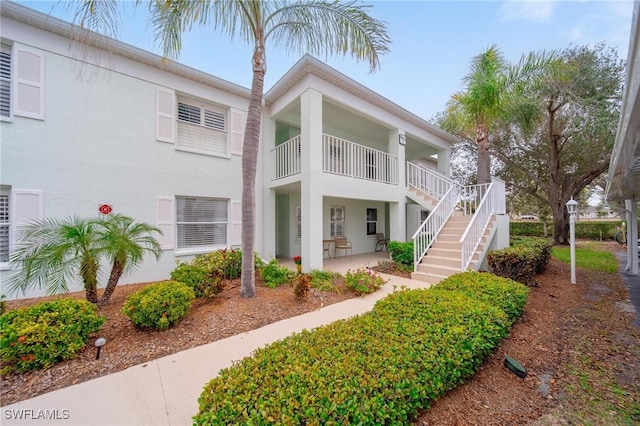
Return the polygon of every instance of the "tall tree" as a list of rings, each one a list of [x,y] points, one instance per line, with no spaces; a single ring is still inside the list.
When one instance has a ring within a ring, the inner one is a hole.
[[[536,86],[530,88],[529,94],[535,101],[540,117],[533,132],[525,132],[516,124],[505,126],[497,132],[494,140],[493,153],[504,165],[501,176],[512,184],[515,190],[524,192],[549,205],[553,218],[553,239],[558,244],[568,244],[568,215],[565,204],[571,197],[578,199],[586,188],[607,170],[617,128],[622,91],[624,64],[613,50],[600,44],[595,46],[571,47],[559,52],[558,59],[546,71]]]
[[[472,59],[468,74],[463,77],[464,90],[453,95],[448,103],[446,113],[438,122],[443,128],[463,138],[472,140],[476,143],[477,157],[477,173],[476,184],[490,183],[490,133],[496,124],[517,120],[525,127],[529,127],[536,118],[536,110],[529,104],[527,96],[523,96],[523,88],[537,78],[546,65],[553,59],[553,55],[543,52],[524,55],[517,64],[510,65],[496,46],[492,45],[486,50]]]
[[[176,58],[181,49],[181,35],[195,24],[208,25],[233,37],[237,36],[253,47],[251,62],[253,75],[244,140],[242,164],[243,171],[242,210],[242,259],[241,296],[246,297],[255,297],[255,268],[253,255],[255,238],[255,183],[262,111],[264,77],[267,71],[266,52],[267,41],[293,52],[308,52],[312,54],[349,54],[356,59],[368,61],[372,72],[379,67],[379,56],[387,52],[390,41],[385,24],[366,13],[369,7],[356,1],[304,0],[291,1],[279,0],[150,0],[149,5],[151,23],[157,40],[161,43],[165,56]],[[85,0],[77,2],[76,22],[98,30],[114,26],[114,20],[117,13],[117,0]]]

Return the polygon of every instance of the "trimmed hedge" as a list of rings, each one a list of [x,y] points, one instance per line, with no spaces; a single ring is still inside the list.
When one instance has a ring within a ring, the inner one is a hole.
[[[614,238],[615,234],[621,226],[621,221],[576,221],[575,234],[577,239],[606,240],[610,240]],[[517,236],[544,237],[543,223],[539,222],[512,222],[510,224],[510,236]],[[553,223],[549,223],[548,226],[549,238],[553,231]]]
[[[128,296],[122,309],[122,313],[131,319],[134,325],[141,328],[151,328],[159,330],[165,330],[174,325],[187,314],[195,297],[194,290],[186,284],[175,281],[164,281],[146,287]]]
[[[470,298],[461,292],[434,286],[435,290],[406,290],[395,293],[378,302],[371,312],[293,335],[255,351],[253,355],[225,369],[206,385],[199,399],[199,412],[194,418],[194,424],[265,424],[272,423],[286,425],[365,424],[408,424],[418,411],[429,407],[430,403],[471,376],[507,333],[511,321],[501,308]],[[492,280],[482,276],[489,291],[523,292],[521,284],[496,277]],[[517,298],[518,302],[524,305],[524,300]],[[516,312],[523,307],[509,309]]]
[[[6,373],[14,371],[21,372],[49,367],[58,362],[73,358],[83,349],[90,334],[98,331],[106,320],[97,314],[97,306],[84,300],[64,299],[54,301],[41,303],[33,306],[11,310],[0,317],[0,357],[2,361],[2,372]]]
[[[512,239],[512,246],[504,249],[490,251],[487,255],[487,261],[490,271],[496,275],[512,279],[526,285],[536,286],[535,276],[545,270],[551,257],[551,250],[552,244],[551,240],[536,238],[528,238],[520,237]]]

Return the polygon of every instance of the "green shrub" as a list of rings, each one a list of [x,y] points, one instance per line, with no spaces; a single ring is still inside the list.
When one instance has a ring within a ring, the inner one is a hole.
[[[413,266],[414,258],[414,249],[412,241],[406,242],[394,241],[390,241],[387,246],[389,252],[393,261],[400,264]]]
[[[206,385],[199,399],[199,412],[194,418],[194,424],[274,424],[293,425],[356,424],[408,424],[419,410],[428,408],[430,403],[471,376],[507,333],[509,322],[502,310],[454,291],[404,290],[393,294],[378,302],[372,312],[293,335],[255,351],[253,355],[223,370]]]
[[[475,300],[496,306],[504,312],[510,321],[514,321],[522,315],[526,302],[527,297],[529,293],[529,289],[516,281],[506,278],[500,277],[490,273],[474,272],[465,272],[450,276],[433,287],[433,290],[440,291],[458,291]]]
[[[496,275],[512,279],[524,284],[533,286],[537,285],[535,279],[535,275],[544,271],[549,263],[552,245],[550,240],[533,238],[521,238],[518,243],[508,248],[490,251],[487,256],[487,261],[490,271]]]
[[[212,297],[221,292],[224,288],[224,283],[221,275],[213,271],[209,271],[201,266],[187,263],[179,263],[177,267],[171,272],[171,279],[186,284],[192,288],[197,298],[206,297]]]
[[[6,310],[6,300],[5,302],[6,296],[7,295],[3,294],[1,295],[0,296],[0,315],[4,314]]]
[[[346,287],[354,291],[359,295],[363,295],[375,292],[385,284],[385,280],[373,270],[360,268],[354,271],[348,270],[345,277]]]
[[[261,270],[261,275],[263,279],[265,286],[271,288],[275,288],[284,284],[290,282],[295,274],[293,272],[286,268],[279,266],[277,259],[272,259]]]
[[[306,300],[308,296],[309,292],[311,288],[311,283],[312,277],[308,274],[297,274],[293,279],[292,286],[293,284],[293,289],[296,299],[301,300]]]
[[[46,302],[29,307],[12,310],[0,316],[0,357],[3,365],[2,372],[6,373],[14,371],[23,372],[36,369],[47,368],[58,362],[73,358],[84,348],[89,335],[99,330],[106,319],[99,316],[95,305],[84,300],[66,299],[61,299],[56,301]]]
[[[166,281],[153,284],[142,289],[128,296],[122,309],[122,313],[130,318],[134,325],[141,328],[151,328],[159,330],[165,330],[174,325],[187,314],[192,303],[195,298],[195,293],[193,289],[186,284],[175,281]]]
[[[334,292],[338,290],[337,284],[337,280],[342,277],[339,273],[335,272],[326,271],[318,270],[313,270],[310,272],[311,280],[311,285],[312,287],[322,291],[334,291]]]
[[[195,266],[199,267],[210,273],[218,275],[222,279],[235,279],[240,277],[241,273],[242,257],[242,253],[240,250],[228,249],[221,249],[203,255],[199,255],[194,258],[191,263]]]

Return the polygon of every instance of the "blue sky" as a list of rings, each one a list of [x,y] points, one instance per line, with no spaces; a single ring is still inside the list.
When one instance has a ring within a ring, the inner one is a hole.
[[[509,61],[516,62],[522,55],[531,51],[562,49],[570,46],[605,42],[608,46],[616,49],[621,59],[626,59],[634,1],[374,1],[363,2],[372,5],[371,14],[387,23],[392,43],[389,53],[382,58],[380,69],[372,74],[368,73],[368,64],[356,62],[350,58],[335,57],[321,58],[334,68],[421,117],[428,119],[444,109],[451,95],[462,88],[461,79],[466,74],[471,58],[493,44],[497,45]],[[197,27],[183,37],[183,48],[179,61],[187,65],[247,87],[251,84],[251,49],[238,40],[230,41],[226,35],[219,34],[208,28]],[[134,9],[130,1],[123,10],[123,20],[119,40],[156,53],[161,53],[146,26],[145,7]],[[265,91],[270,88],[300,57],[274,46],[268,46]],[[19,1],[24,5],[66,20],[71,20],[71,15],[56,1]]]

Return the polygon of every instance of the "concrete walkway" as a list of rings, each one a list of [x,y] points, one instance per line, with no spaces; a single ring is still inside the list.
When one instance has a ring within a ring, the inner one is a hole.
[[[123,371],[55,391],[2,408],[1,425],[32,425],[36,424],[89,426],[96,425],[171,425],[180,426],[193,424],[191,418],[198,410],[197,400],[204,385],[222,369],[247,356],[256,349],[304,329],[310,329],[369,311],[377,301],[393,291],[394,285],[412,288],[424,288],[429,285],[419,281],[384,275],[390,281],[376,293],[328,306],[319,310],[277,322],[255,330],[181,352],[129,368]],[[340,265],[341,269],[350,261],[356,263],[362,259],[345,259]]]

